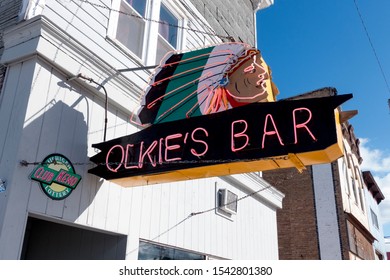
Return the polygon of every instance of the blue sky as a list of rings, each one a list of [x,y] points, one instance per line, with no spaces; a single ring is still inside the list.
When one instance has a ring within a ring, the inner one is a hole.
[[[362,169],[371,171],[386,198],[380,205],[382,222],[385,236],[390,236],[390,111],[388,103],[390,96],[390,90],[388,85],[390,81],[390,0],[303,0],[299,1],[287,0],[275,0],[274,5],[257,13],[257,25],[258,47],[261,51],[265,60],[271,67],[273,74],[273,79],[280,91],[279,99],[307,92],[324,87],[335,87],[339,94],[352,93],[355,97],[342,105],[343,110],[358,110],[359,114],[350,120],[356,135],[361,141],[360,149],[363,158]],[[369,38],[359,16],[358,10],[362,16]]]

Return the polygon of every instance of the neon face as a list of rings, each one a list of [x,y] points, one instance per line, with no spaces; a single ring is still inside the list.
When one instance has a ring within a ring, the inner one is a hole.
[[[241,103],[246,102],[246,103],[261,102],[267,101],[268,94],[266,87],[266,81],[269,77],[267,72],[260,59],[260,56],[253,55],[252,59],[247,59],[238,69],[229,76],[229,83],[226,88],[231,96],[234,100]]]
[[[268,96],[272,93],[272,89],[267,87],[267,83],[270,79],[268,68],[262,59],[259,51],[248,44],[232,42],[183,53],[171,52],[166,55],[150,78],[149,82],[144,91],[143,101],[139,113],[139,120],[143,125],[160,123],[202,115],[212,114],[250,103],[268,101]]]

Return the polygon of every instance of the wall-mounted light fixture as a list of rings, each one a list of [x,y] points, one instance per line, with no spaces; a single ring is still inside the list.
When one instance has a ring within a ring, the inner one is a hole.
[[[108,107],[108,95],[106,90],[103,84],[97,82],[92,79],[93,78],[88,77],[81,73],[78,74],[78,75],[68,78],[67,81],[70,81],[78,78],[86,80],[98,86],[104,90],[105,98],[105,110],[104,129],[104,143],[106,140],[107,125],[108,119],[107,115]]]

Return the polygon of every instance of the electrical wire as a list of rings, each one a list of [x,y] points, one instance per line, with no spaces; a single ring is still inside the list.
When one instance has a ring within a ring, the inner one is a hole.
[[[155,240],[177,227],[181,224],[193,217],[195,216],[204,214],[210,212],[215,211],[221,207],[230,205],[231,204],[236,203],[240,201],[253,196],[272,187],[273,186],[269,185],[256,191],[254,191],[242,197],[235,200],[233,200],[225,204],[218,206],[205,210],[197,212],[193,212],[191,213],[186,217],[174,225],[158,235],[151,240]]]
[[[231,40],[231,36],[218,35],[215,32],[203,31],[196,29],[191,28],[173,24],[162,21],[144,17],[136,14],[132,14],[128,13],[108,7],[108,6],[100,4],[90,2],[89,0],[77,0],[80,2],[86,3],[91,5],[92,6],[109,10],[111,12],[116,12],[120,14],[124,15],[141,19],[147,21],[155,23],[162,24],[172,27],[197,33],[210,36],[214,36],[222,39]]]
[[[238,159],[234,160],[230,159],[222,160],[186,160],[166,162],[159,163],[162,165],[166,165],[189,164],[201,163],[206,164],[221,164],[241,162],[259,161],[274,160],[272,161],[281,160],[289,160],[289,156],[282,156],[278,157],[268,157],[253,159]],[[87,165],[125,165],[123,164],[132,165],[137,165],[141,164],[146,165],[152,163],[142,162],[105,162],[97,164],[90,162],[74,162],[71,164],[80,166]],[[26,167],[30,165],[39,165],[62,164],[60,163],[29,162],[25,160],[20,160],[20,165]]]
[[[381,72],[383,78],[386,85],[387,89],[390,95],[390,88],[389,83],[384,72],[381,62],[374,46],[364,20],[359,8],[356,0],[354,0],[354,4],[358,15],[362,24],[364,31],[368,39],[370,45],[375,57]]]

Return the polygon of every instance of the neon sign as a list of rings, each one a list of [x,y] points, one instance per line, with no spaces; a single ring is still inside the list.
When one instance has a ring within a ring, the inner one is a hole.
[[[142,125],[155,124],[211,114],[257,102],[275,101],[275,97],[278,93],[271,80],[270,71],[261,56],[260,51],[246,44],[240,43],[226,43],[183,53],[170,52],[165,56],[151,77],[142,100],[138,115],[139,121]]]
[[[336,96],[287,101],[269,102],[257,102],[206,115],[155,124],[134,134],[93,145],[101,151],[90,160],[98,165],[88,172],[117,183],[125,187],[232,174],[266,170],[278,168],[303,166],[334,161],[342,155],[341,138],[338,116],[335,109],[353,96],[349,94]]]

